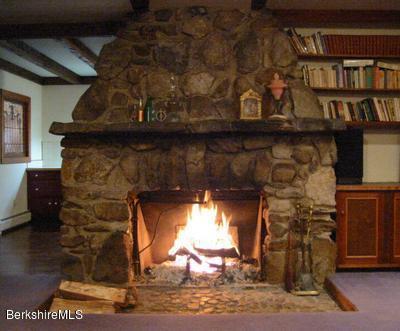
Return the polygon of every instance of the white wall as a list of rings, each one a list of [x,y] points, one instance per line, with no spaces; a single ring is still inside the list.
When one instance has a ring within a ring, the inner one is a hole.
[[[42,86],[42,93],[43,106],[42,115],[42,136],[43,158],[43,167],[48,168],[54,168],[61,167],[61,159],[60,154],[61,150],[60,143],[62,137],[49,134],[49,130],[51,123],[55,121],[60,122],[71,122],[72,120],[71,114],[81,95],[85,92],[89,85],[56,85],[54,86]]]
[[[2,223],[11,219],[15,216],[27,212],[27,197],[26,176],[25,171],[28,166],[42,166],[42,152],[41,146],[42,124],[42,93],[41,86],[37,84],[14,75],[0,70],[0,88],[28,96],[31,98],[31,164],[26,164],[22,163],[16,164],[0,164],[0,233],[2,230]]]

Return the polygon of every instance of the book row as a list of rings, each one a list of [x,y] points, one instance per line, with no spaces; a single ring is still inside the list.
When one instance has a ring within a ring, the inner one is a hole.
[[[326,102],[321,102],[325,118],[330,119],[341,119],[345,121],[400,121],[400,98],[375,98],[367,98],[357,102],[347,102],[340,100],[333,100]]]
[[[344,60],[343,62],[335,65],[323,66],[316,66],[304,65],[302,68],[305,84],[311,87],[324,88],[360,88],[383,89],[400,89],[400,64],[388,63],[378,61],[375,65],[373,60]]]
[[[352,35],[324,34],[317,32],[308,36],[303,36],[297,33],[294,28],[289,28],[287,32],[293,47],[298,54],[327,55],[363,55],[367,54],[371,56],[396,56],[400,55],[400,35]]]

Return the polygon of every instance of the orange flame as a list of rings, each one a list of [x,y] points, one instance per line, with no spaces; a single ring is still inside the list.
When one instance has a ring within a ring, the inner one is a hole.
[[[190,252],[196,254],[202,261],[201,265],[193,260],[190,261],[192,271],[210,273],[215,271],[215,268],[211,267],[209,263],[221,265],[223,260],[219,257],[210,258],[200,254],[196,250],[196,248],[207,249],[229,249],[233,247],[239,252],[229,231],[229,226],[230,220],[222,212],[222,221],[217,223],[217,207],[210,200],[204,207],[194,203],[190,214],[188,213],[186,226],[179,230],[178,234],[173,246],[169,251],[169,256],[174,256],[180,248],[185,248]],[[186,266],[186,257],[178,255],[174,264],[178,266]]]

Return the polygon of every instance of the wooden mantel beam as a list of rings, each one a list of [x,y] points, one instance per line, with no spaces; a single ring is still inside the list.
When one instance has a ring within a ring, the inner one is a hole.
[[[63,41],[68,47],[73,54],[93,68],[98,59],[98,56],[94,53],[83,43],[78,39],[74,38],[64,38]]]
[[[117,31],[125,24],[121,21],[107,21],[105,22],[83,23],[61,23],[39,24],[0,24],[0,35],[2,39],[30,39],[55,38],[78,37],[109,36],[116,35]]]
[[[18,40],[0,40],[0,46],[33,63],[48,71],[53,73],[68,82],[71,83],[77,84],[81,82],[80,76],[71,71],[43,54],[39,52],[27,44],[22,41]]]

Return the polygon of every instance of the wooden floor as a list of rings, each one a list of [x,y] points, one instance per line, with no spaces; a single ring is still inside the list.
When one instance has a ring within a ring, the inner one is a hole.
[[[59,244],[59,232],[34,232],[29,225],[4,233],[0,237],[0,275],[27,274],[31,275],[37,274],[60,275],[60,262],[61,248]]]

